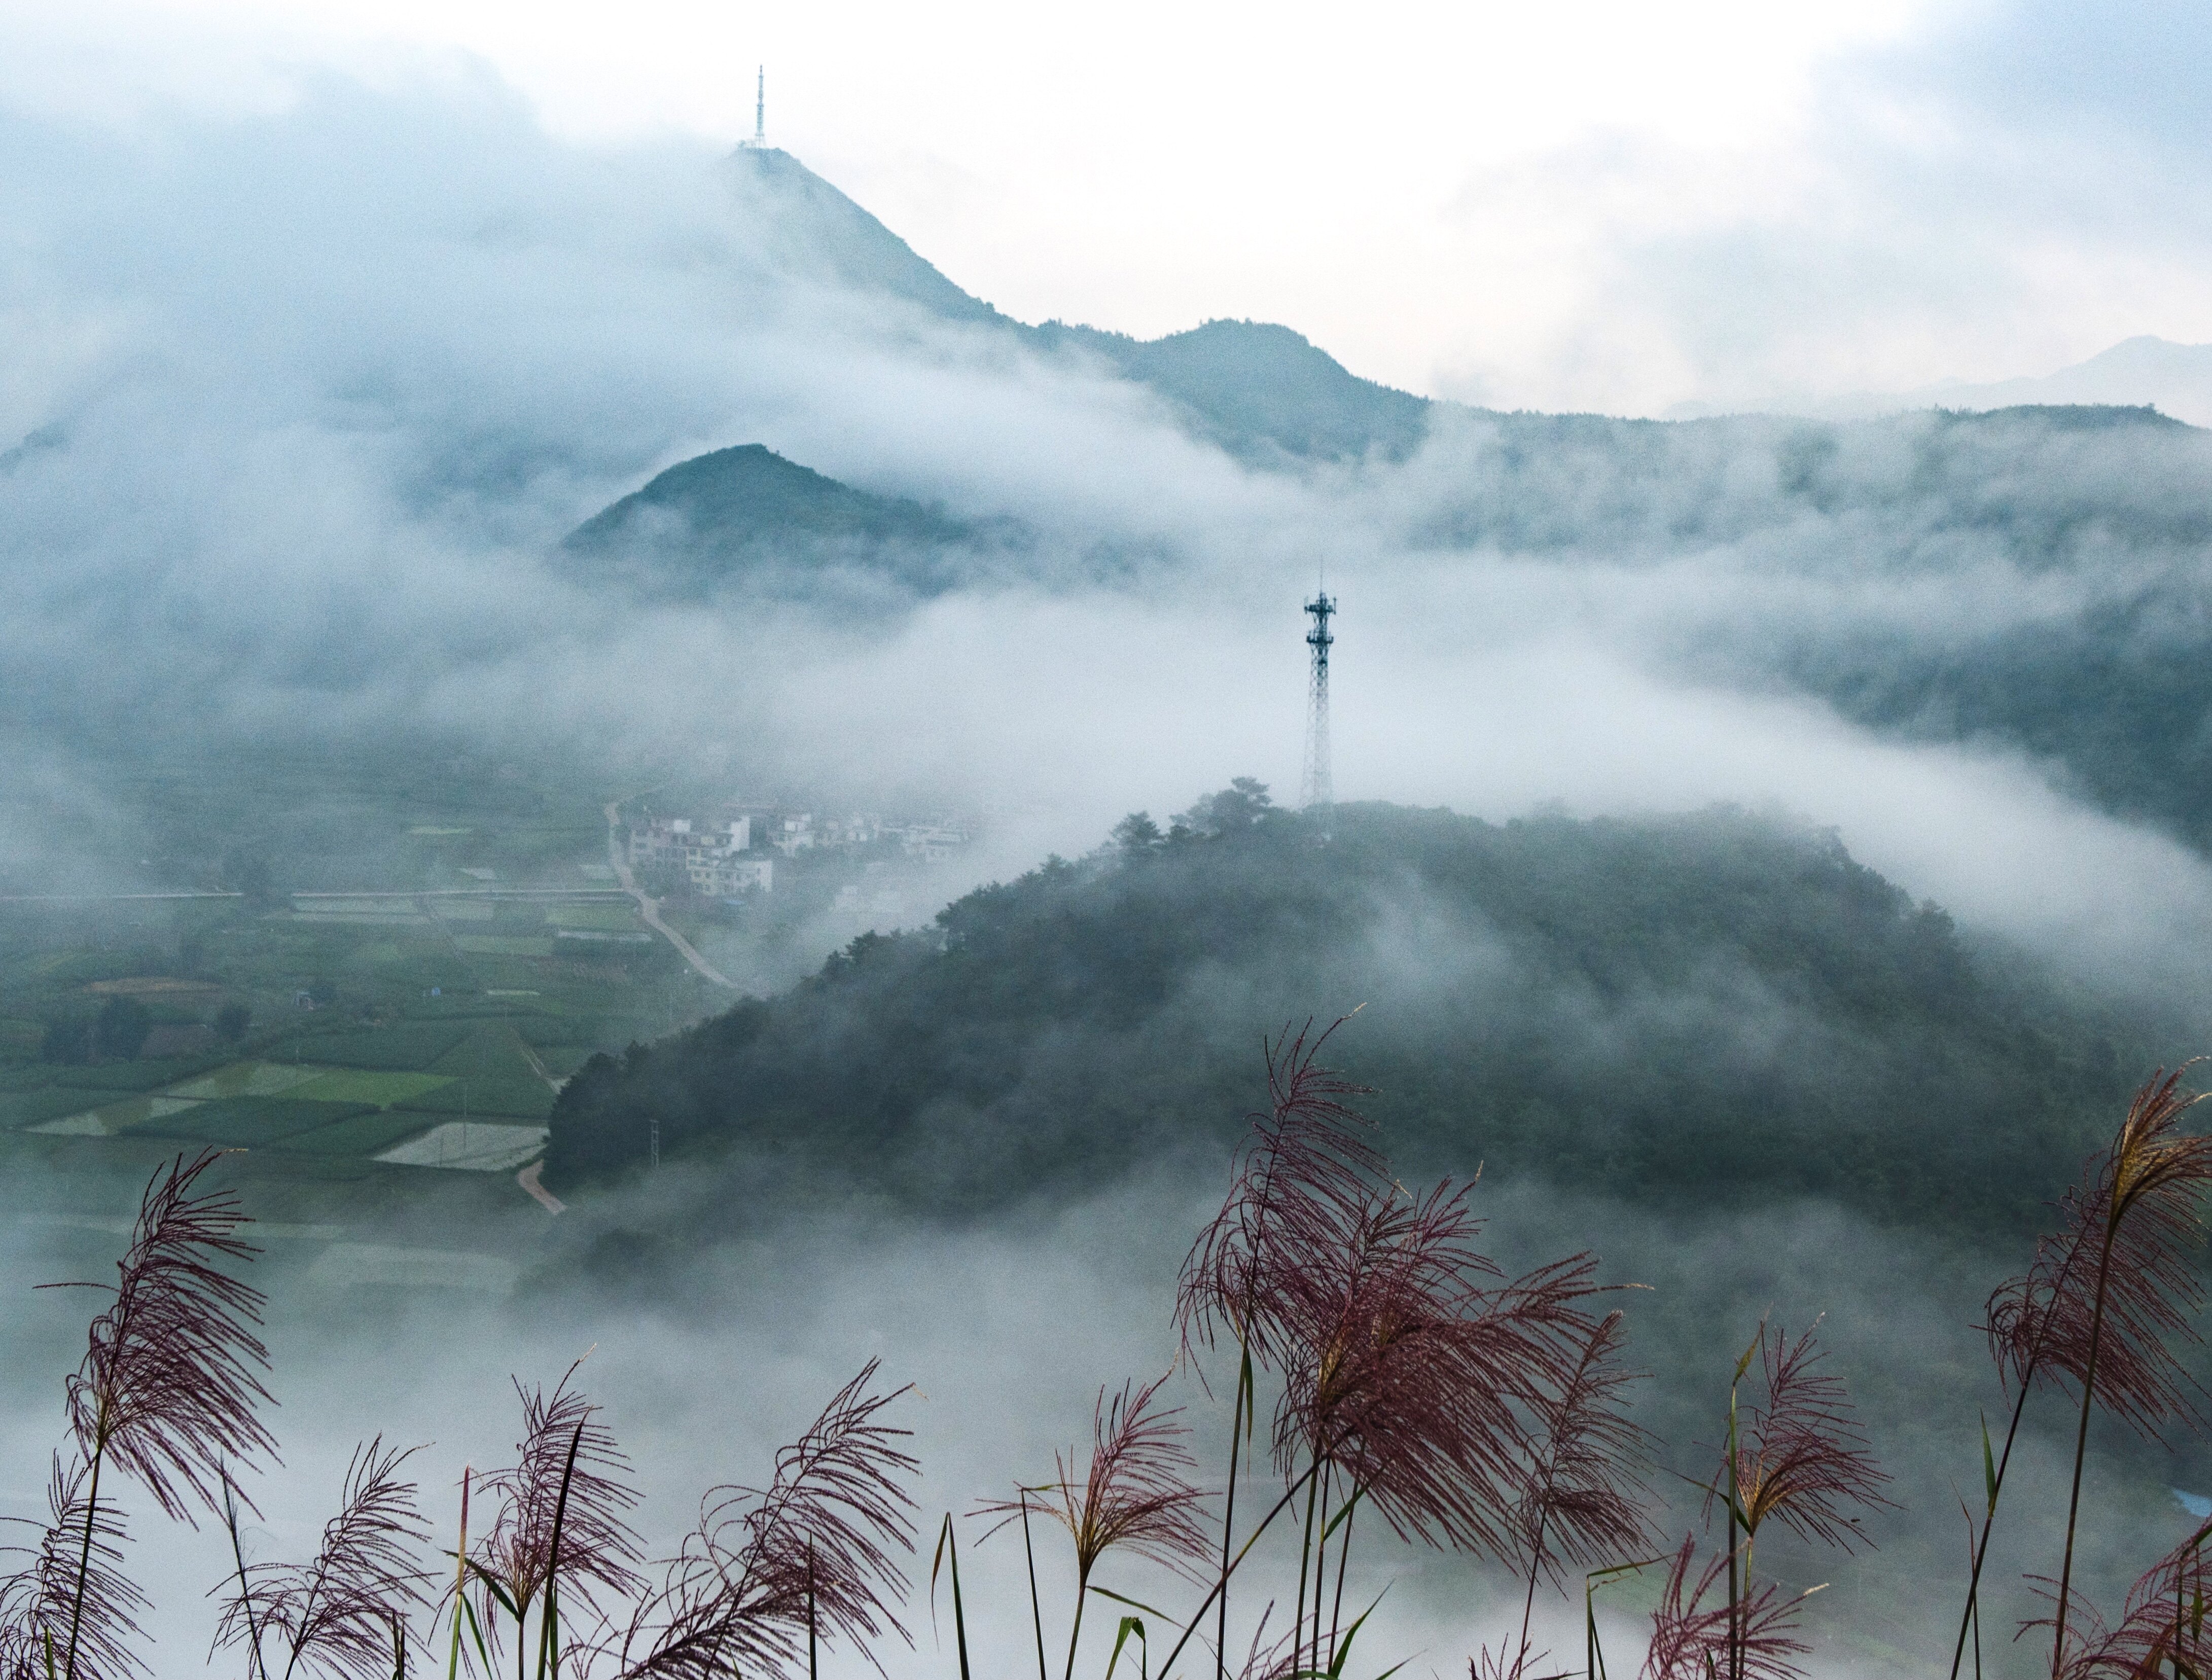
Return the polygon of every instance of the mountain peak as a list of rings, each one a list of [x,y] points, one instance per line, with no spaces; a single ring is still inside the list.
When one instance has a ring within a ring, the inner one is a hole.
[[[985,323],[1006,320],[993,306],[965,293],[872,214],[785,150],[766,147],[744,147],[732,153],[726,162],[727,176],[742,208],[768,231],[783,263],[793,271],[859,290],[896,296],[950,320]]]
[[[736,584],[773,591],[783,570],[797,566],[802,589],[818,587],[823,571],[858,565],[917,593],[935,593],[950,581],[940,551],[983,540],[1007,540],[1004,528],[966,524],[915,501],[856,489],[753,443],[713,452],[673,464],[579,527],[563,542],[564,569],[582,579],[620,582],[646,596],[704,600]]]
[[[1249,461],[1269,465],[1297,459],[1360,459],[1373,452],[1402,459],[1425,435],[1429,403],[1423,398],[1358,377],[1290,326],[1241,319],[1216,319],[1152,341],[1055,321],[1030,328],[963,291],[872,214],[785,150],[748,145],[730,155],[726,167],[732,191],[786,271],[863,293],[897,298],[948,321],[999,328],[1046,349],[1073,348],[1102,360],[1123,378],[1149,385],[1167,399],[1189,431]]]

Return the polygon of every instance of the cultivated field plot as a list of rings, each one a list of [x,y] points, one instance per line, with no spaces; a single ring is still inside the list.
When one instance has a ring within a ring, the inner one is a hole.
[[[532,1080],[456,1080],[395,1107],[424,1114],[500,1116],[520,1119],[543,1119],[550,1115],[555,1095],[544,1081]]]
[[[548,1133],[545,1127],[453,1122],[439,1125],[419,1137],[380,1153],[375,1159],[390,1164],[481,1171],[507,1171],[521,1168],[543,1152]]]
[[[396,1111],[363,1113],[285,1138],[280,1145],[286,1151],[333,1159],[368,1159],[422,1131],[433,1122],[429,1116]]]
[[[88,1093],[76,1089],[58,1088],[0,1095],[0,1129],[21,1129],[78,1113],[86,1107]]]
[[[324,1074],[294,1089],[290,1094],[301,1099],[364,1104],[383,1108],[420,1096],[450,1082],[448,1076],[422,1072],[344,1070]]]
[[[319,906],[277,914],[283,919],[295,923],[379,927],[427,927],[433,925],[430,918],[418,912],[391,908],[355,911],[329,908]]]
[[[455,947],[465,954],[499,956],[550,957],[555,949],[553,937],[502,934],[457,934],[453,937]]]
[[[184,1106],[168,1114],[152,1117],[131,1128],[136,1132],[220,1146],[266,1147],[369,1111],[361,1106],[283,1098],[237,1097]]]
[[[428,1069],[468,1037],[471,1028],[458,1023],[404,1023],[370,1032],[322,1036],[303,1041],[311,1046],[316,1060],[331,1064],[358,1069],[416,1071]]]
[[[302,1040],[309,1052],[360,1059],[448,1064],[452,1071],[337,1065],[320,1059],[284,1062],[246,1058],[177,1081],[178,1068],[125,1064],[112,1071],[137,1077],[166,1070],[173,1080],[167,1090],[131,1095],[56,1083],[32,1091],[0,1092],[0,1125],[52,1137],[166,1139],[248,1149],[275,1149],[327,1161],[369,1160],[422,1133],[442,1127],[448,1113],[495,1116],[491,1140],[506,1148],[543,1128],[498,1126],[498,1119],[538,1120],[550,1113],[553,1092],[532,1066],[522,1040],[506,1022],[441,1026]],[[85,1078],[110,1070],[69,1070]],[[468,1168],[481,1169],[472,1148]]]
[[[23,1128],[33,1132],[57,1137],[115,1137],[136,1134],[166,1119],[204,1105],[192,1101],[167,1096],[138,1096],[109,1102],[90,1109],[78,1108],[74,1112]],[[83,1101],[83,1093],[72,1094],[80,1105]]]
[[[146,1091],[164,1088],[187,1076],[219,1065],[218,1060],[204,1059],[180,1064],[176,1062],[109,1063],[90,1067],[65,1067],[52,1071],[50,1080],[51,1086],[94,1091]]]
[[[644,931],[632,904],[608,901],[553,904],[544,913],[546,923],[557,928],[598,930],[606,931]]]
[[[272,1097],[326,1076],[337,1070],[319,1064],[248,1060],[234,1063],[203,1077],[170,1086],[168,1095],[209,1100],[247,1096]]]

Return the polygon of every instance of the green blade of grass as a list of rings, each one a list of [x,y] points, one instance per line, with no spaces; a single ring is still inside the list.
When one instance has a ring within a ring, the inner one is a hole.
[[[1342,1506],[1325,1526],[1322,1537],[1324,1542],[1334,1534],[1336,1529],[1349,1518],[1364,1495],[1366,1489],[1363,1486],[1356,1489],[1352,1498]]]
[[[461,1602],[462,1609],[465,1613],[472,1638],[487,1676],[494,1672],[488,1652],[488,1647],[472,1604],[465,1598]]]
[[[931,1571],[930,1598],[933,1619],[934,1616],[934,1595],[940,1562],[949,1558],[951,1568],[951,1585],[956,1622],[956,1639],[961,1680],[970,1680],[969,1663],[964,1623],[964,1607],[958,1569],[957,1540],[951,1513],[948,1511],[941,1528]]]
[[[1096,1585],[1091,1585],[1086,1590],[1164,1620],[1167,1613],[1157,1608]]]
[[[1141,1649],[1146,1648],[1143,1622],[1139,1616],[1127,1616],[1121,1618],[1119,1629],[1104,1679],[1111,1680],[1123,1647],[1133,1631],[1139,1641]]]

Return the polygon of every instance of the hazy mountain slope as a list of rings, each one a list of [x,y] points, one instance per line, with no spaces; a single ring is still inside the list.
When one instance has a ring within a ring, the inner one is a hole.
[[[1343,1033],[1334,1058],[1379,1090],[1371,1106],[1404,1169],[1538,1173],[1668,1206],[1827,1192],[1887,1218],[2000,1225],[2027,1217],[2084,1150],[2142,1052],[1962,944],[1948,919],[1851,861],[1834,839],[1725,810],[1640,823],[1547,819],[1505,825],[1378,805],[1340,809],[1328,831],[1233,792],[1216,797],[1167,840],[1134,840],[1081,865],[1059,863],[951,905],[929,931],[862,940],[794,992],[738,1008],[668,1043],[587,1067],[557,1104],[549,1175],[571,1195],[641,1161],[655,1120],[664,1150],[705,1160],[740,1147],[850,1174],[891,1194],[934,1205],[973,1206],[1094,1184],[1152,1151],[1230,1137],[1257,1089],[1259,1035],[1286,1021],[1367,1008]]]
[[[884,294],[1141,383],[1163,398],[1184,428],[1250,463],[1279,466],[1329,458],[1397,462],[1340,536],[1362,547],[1379,521],[1387,547],[1547,556],[1571,567],[1695,569],[1714,585],[1686,590],[1662,627],[1654,654],[1700,681],[1808,692],[1885,735],[1990,743],[2035,755],[2096,804],[2212,846],[2212,652],[2203,629],[2212,619],[2212,437],[2141,406],[2026,406],[1982,414],[1931,412],[1843,423],[1759,415],[1686,422],[1470,411],[1360,380],[1288,328],[1224,320],[1148,343],[1081,326],[1021,327],[961,291],[867,213],[784,154],[762,151],[732,161],[740,198],[787,251],[793,270]],[[688,462],[586,524],[566,546],[568,569],[659,598],[705,599],[732,585],[868,611],[963,585],[1036,577],[1047,567],[1095,580],[1115,568],[1044,552],[1004,521],[963,525],[923,507],[834,484],[755,448]]]
[[[1805,406],[1805,411],[1841,418],[1928,408],[1982,411],[2024,405],[2149,405],[2193,425],[2212,425],[2212,345],[2181,344],[2147,334],[2129,338],[2086,360],[2047,373],[1983,382],[1947,379],[1893,393],[1858,393]]]
[[[1412,468],[1405,538],[1426,549],[1493,553],[1670,579],[1656,644],[1664,664],[1693,681],[1812,694],[1867,728],[1911,739],[1983,743],[2033,754],[2088,801],[2212,847],[2212,435],[2146,409],[2060,407],[1826,422],[1767,416],[1676,422],[1522,415],[1458,418]]]
[[[904,300],[947,320],[1002,329],[1048,352],[1076,347],[1164,397],[1189,430],[1246,459],[1271,465],[1309,458],[1358,458],[1373,452],[1400,459],[1416,447],[1425,429],[1427,400],[1358,378],[1288,327],[1245,321],[1216,321],[1152,342],[1058,321],[1028,328],[967,294],[860,205],[784,151],[745,148],[731,159],[731,179],[745,213],[771,236],[778,262],[790,273]]]
[[[989,305],[968,294],[860,204],[780,149],[747,147],[732,153],[728,166],[732,187],[744,210],[771,235],[774,253],[788,273],[830,281],[853,289],[885,294],[913,302],[950,321],[1012,324]]]
[[[1791,669],[1793,676],[1859,724],[1918,738],[1990,742],[2014,746],[2057,762],[2072,791],[2106,810],[2158,823],[2202,848],[2212,848],[2212,603],[2202,588],[2178,582],[2156,584],[2056,620],[2007,626],[1961,646],[1934,650],[1893,632],[1802,644]]]
[[[1893,507],[1912,524],[1889,543],[1890,562],[1899,571],[1960,579],[1949,611],[1801,623],[1781,636],[1764,670],[1821,696],[1856,723],[1911,738],[1994,743],[2050,761],[2072,791],[2107,811],[2156,822],[2201,847],[2212,847],[2212,435],[2145,409],[2062,406],[1935,417],[1915,433]],[[1841,452],[1808,446],[1798,494],[1833,508],[1850,497],[1832,467]],[[1990,569],[2001,565],[2015,580],[2008,600],[1990,599]]]
[[[2201,491],[2212,488],[2212,436],[2145,409],[2025,408],[1979,415],[1924,414],[1841,423],[1762,415],[1674,422],[1579,415],[1454,415],[1450,436],[1421,464],[1407,537],[1423,546],[1596,556],[1641,566],[1698,549],[1724,545],[1766,572],[1961,573],[1984,564],[2127,577],[2129,564],[2193,555],[2212,530]]]
[[[1034,331],[1047,347],[1068,346],[1104,360],[1123,374],[1167,397],[1188,428],[1248,461],[1271,465],[1284,458],[1357,459],[1372,454],[1399,461],[1415,450],[1427,433],[1429,401],[1358,377],[1289,327],[1251,321],[1212,320],[1195,329],[1152,341],[1053,321]]]
[[[665,598],[704,600],[731,588],[811,594],[836,589],[832,573],[858,571],[915,594],[935,594],[971,578],[975,568],[947,551],[1009,540],[1016,534],[1009,521],[981,525],[958,521],[914,501],[859,491],[751,443],[693,458],[670,468],[579,527],[562,543],[562,569],[593,582],[618,582],[637,593]]]

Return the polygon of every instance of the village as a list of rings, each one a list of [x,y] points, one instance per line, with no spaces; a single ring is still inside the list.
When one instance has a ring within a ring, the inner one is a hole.
[[[0,896],[0,1138],[24,1158],[69,1171],[131,1170],[181,1143],[249,1149],[251,1175],[301,1210],[369,1195],[409,1198],[415,1178],[504,1176],[507,1195],[545,1199],[532,1173],[559,1089],[586,1062],[790,986],[860,934],[924,923],[965,884],[945,867],[975,843],[980,819],[951,813],[830,812],[812,798],[748,799],[695,786],[608,802],[564,779],[460,765],[380,775],[310,767],[243,773],[228,785],[164,782],[132,844],[155,875],[92,892],[16,891]]]
[[[970,841],[973,825],[963,818],[943,814],[903,822],[866,812],[836,817],[728,800],[703,815],[641,811],[627,824],[628,863],[647,891],[727,900],[773,892],[778,857],[790,864],[804,855],[886,865],[896,860],[920,865],[943,862]],[[850,908],[860,897],[860,888],[850,883],[840,889],[840,908]]]

